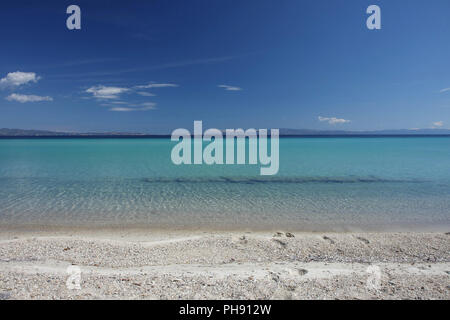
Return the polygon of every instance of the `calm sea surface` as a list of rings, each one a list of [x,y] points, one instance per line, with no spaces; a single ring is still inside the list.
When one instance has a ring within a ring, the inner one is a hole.
[[[450,226],[450,137],[323,137],[319,138],[280,138],[280,170],[276,176],[259,176],[260,165],[173,165],[170,158],[171,150],[176,143],[163,139],[0,139],[0,225],[111,226],[131,226],[220,229],[233,228],[251,229],[284,228],[309,231],[322,230],[448,230]]]

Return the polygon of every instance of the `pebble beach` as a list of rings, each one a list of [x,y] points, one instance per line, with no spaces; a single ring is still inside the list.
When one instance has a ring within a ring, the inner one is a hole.
[[[60,230],[15,230],[7,228],[0,230],[0,299],[450,299],[450,234],[409,232],[395,233],[311,233],[288,231],[181,231],[133,229],[95,230],[68,229]],[[75,288],[69,284],[73,266],[79,270],[79,286]]]

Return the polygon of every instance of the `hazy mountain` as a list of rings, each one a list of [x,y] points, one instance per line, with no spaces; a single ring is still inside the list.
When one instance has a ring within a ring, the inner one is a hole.
[[[363,131],[356,131],[334,130],[320,130],[298,129],[293,129],[282,128],[280,131],[280,135],[338,135],[450,135],[450,129],[409,129],[387,130]]]
[[[64,132],[58,132],[42,130],[32,130],[16,129],[0,128],[0,136],[16,137],[21,136],[37,137],[42,136],[42,137],[49,136],[135,136],[144,135],[141,133],[137,133],[115,132],[88,132],[84,133]]]
[[[53,136],[68,135],[65,133],[48,131],[40,130],[31,130],[13,129],[4,128],[0,129],[0,136]]]

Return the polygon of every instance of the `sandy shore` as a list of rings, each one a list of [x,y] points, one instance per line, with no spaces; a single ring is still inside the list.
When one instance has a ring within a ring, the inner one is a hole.
[[[38,232],[2,229],[0,233],[0,299],[226,299],[450,299],[450,233],[347,233],[247,232],[158,231],[140,230],[51,230]],[[77,270],[81,272],[80,289],[69,289],[66,283],[69,277],[76,285]],[[80,269],[69,269],[71,265]]]

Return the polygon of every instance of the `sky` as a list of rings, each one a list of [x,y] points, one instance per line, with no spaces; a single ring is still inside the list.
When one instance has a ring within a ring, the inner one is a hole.
[[[394,1],[270,0],[165,0],[91,1],[73,0],[42,1],[6,0],[0,2],[0,128],[36,129],[73,132],[112,131],[154,133],[169,133],[178,128],[192,129],[194,120],[202,120],[204,128],[293,128],[331,130],[371,130],[425,128],[450,128],[450,0],[400,0]],[[66,27],[67,7],[73,3],[81,8],[81,30],[70,30]],[[381,30],[369,30],[366,25],[368,6],[374,4],[381,8]]]

